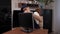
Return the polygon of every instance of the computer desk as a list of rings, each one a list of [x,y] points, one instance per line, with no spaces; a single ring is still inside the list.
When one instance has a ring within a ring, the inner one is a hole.
[[[27,34],[27,33],[21,31],[20,27],[15,27],[17,28],[14,28],[11,30],[7,32],[3,33],[4,34]],[[28,34],[49,34],[48,33],[48,29],[37,29],[32,32]],[[43,19],[43,16],[40,17]],[[42,22],[41,26],[43,24]]]
[[[12,28],[14,29],[4,33],[2,34],[26,34],[28,33],[26,33],[22,31],[21,31],[20,27],[15,27],[17,28]],[[32,32],[28,34],[49,34],[48,33],[48,29],[37,29]]]

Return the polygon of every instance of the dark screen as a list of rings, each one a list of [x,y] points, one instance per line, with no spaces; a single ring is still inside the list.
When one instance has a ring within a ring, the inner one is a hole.
[[[25,27],[30,27],[28,28],[33,27],[33,23],[32,19],[33,21],[32,17],[32,13],[19,13],[19,22],[20,26]]]

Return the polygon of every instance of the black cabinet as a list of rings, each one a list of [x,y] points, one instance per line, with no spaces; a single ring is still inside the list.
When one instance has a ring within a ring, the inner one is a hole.
[[[1,9],[5,8],[11,9],[11,0],[0,0],[0,10],[3,10]]]
[[[13,12],[13,28],[18,27],[19,27],[18,18],[18,13],[21,11],[15,10]]]
[[[10,30],[11,30],[11,12],[10,14],[11,10],[11,0],[0,0],[0,34],[1,34]]]
[[[19,24],[18,19],[19,19],[18,16],[19,13],[24,13],[22,11],[18,10],[14,10],[13,13],[13,28],[18,27],[19,27]]]
[[[52,9],[43,9],[43,27],[44,29],[48,29],[49,34],[51,31],[52,33]]]

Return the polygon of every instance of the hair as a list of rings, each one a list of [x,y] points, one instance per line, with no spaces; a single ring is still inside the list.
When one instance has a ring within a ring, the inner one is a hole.
[[[36,8],[36,10],[34,10],[40,14],[41,12],[40,13],[41,9],[40,8]]]
[[[21,10],[21,11],[25,12],[24,11],[23,9],[29,6],[25,5],[27,4],[23,4]]]

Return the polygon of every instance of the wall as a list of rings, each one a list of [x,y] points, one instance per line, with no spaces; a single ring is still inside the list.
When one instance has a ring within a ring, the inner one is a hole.
[[[19,9],[18,6],[18,0],[11,0],[12,2],[12,10]]]
[[[18,8],[18,3],[21,1],[26,2],[28,0],[11,0],[12,4],[11,2],[12,6],[12,10],[20,10],[20,8]]]
[[[55,0],[55,5],[53,15],[53,29],[56,34],[60,34],[60,0]]]

